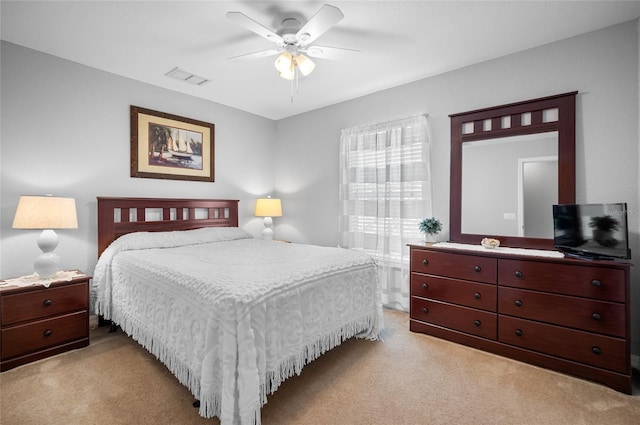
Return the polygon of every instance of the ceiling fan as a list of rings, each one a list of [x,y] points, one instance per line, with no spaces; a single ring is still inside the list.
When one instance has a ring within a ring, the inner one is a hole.
[[[344,52],[357,52],[357,50],[313,45],[310,44],[345,17],[337,7],[325,4],[303,26],[296,18],[287,18],[283,20],[279,30],[273,31],[262,25],[240,12],[230,12],[226,14],[227,19],[244,27],[258,35],[276,44],[275,48],[257,52],[235,56],[228,59],[252,59],[278,55],[274,65],[283,79],[292,80],[298,76],[298,69],[303,76],[309,75],[315,68],[315,63],[309,58],[338,59]]]

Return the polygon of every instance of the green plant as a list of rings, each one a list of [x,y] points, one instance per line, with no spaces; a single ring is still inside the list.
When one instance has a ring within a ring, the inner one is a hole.
[[[433,235],[436,234],[442,230],[442,226],[441,222],[437,219],[433,217],[429,217],[423,219],[419,224],[419,228],[420,232]]]
[[[619,221],[608,215],[603,216],[596,216],[591,218],[589,223],[589,227],[603,231],[607,231],[618,230],[619,226]]]

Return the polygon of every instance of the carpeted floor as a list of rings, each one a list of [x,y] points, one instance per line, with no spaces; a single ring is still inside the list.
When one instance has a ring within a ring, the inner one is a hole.
[[[640,387],[636,386],[632,397],[600,385],[409,331],[407,313],[385,311],[384,343],[351,339],[305,367],[303,373],[286,381],[262,409],[263,425],[343,425],[492,424],[640,424]],[[90,347],[23,366],[0,374],[0,425],[98,425],[139,424],[168,425],[197,424],[218,425],[218,419],[202,419],[192,405],[193,397],[156,359],[122,333],[108,333],[106,328],[92,329]]]

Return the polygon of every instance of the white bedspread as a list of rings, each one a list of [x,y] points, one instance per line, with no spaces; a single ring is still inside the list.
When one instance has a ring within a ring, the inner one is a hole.
[[[285,379],[301,372],[303,366],[348,338],[355,337],[377,340],[383,325],[377,271],[373,258],[363,253],[351,250],[257,240],[240,228],[209,228],[181,232],[139,233],[124,235],[111,244],[98,261],[93,278],[97,313],[113,321],[165,364],[168,368],[200,401],[200,414],[205,417],[219,416],[222,425],[233,424],[260,424],[260,408]]]

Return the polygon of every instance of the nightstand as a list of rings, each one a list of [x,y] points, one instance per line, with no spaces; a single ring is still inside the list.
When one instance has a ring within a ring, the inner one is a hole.
[[[0,372],[8,370],[17,366],[77,348],[89,346],[89,282],[91,277],[79,271],[66,271],[56,274],[57,280],[51,279],[38,283],[37,277],[27,277],[0,281],[0,349],[1,353]],[[29,284],[32,279],[36,284]]]

